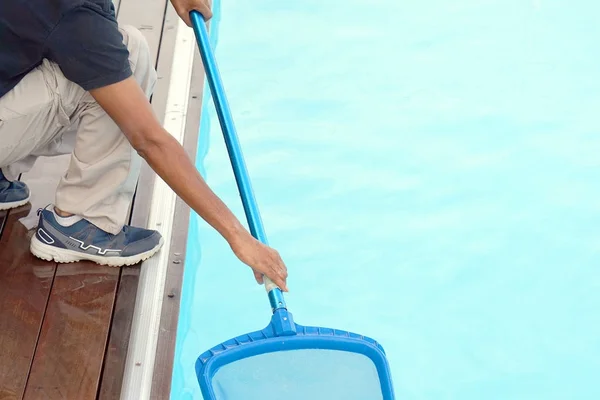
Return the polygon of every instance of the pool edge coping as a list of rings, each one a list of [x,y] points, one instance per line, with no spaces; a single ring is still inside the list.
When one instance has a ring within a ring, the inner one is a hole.
[[[173,254],[172,249],[182,247],[176,241],[174,235],[175,225],[185,220],[186,230],[183,240],[184,250],[187,239],[187,228],[190,210],[160,178],[156,177],[151,196],[151,202],[147,225],[148,229],[158,229],[163,236],[164,244],[160,252],[142,264],[137,293],[121,391],[120,399],[147,399],[156,397],[155,392],[166,385],[158,385],[154,377],[159,374],[169,380],[167,392],[169,392],[172,369],[158,363],[157,354],[162,351],[158,344],[162,341],[164,328],[163,324],[165,317],[175,318],[175,323],[169,331],[176,331],[178,315],[165,315],[164,311],[173,311],[171,306],[164,310],[167,299],[171,300],[171,292],[165,295],[166,285],[169,280],[169,268],[175,264],[181,271],[183,260],[179,255]],[[176,30],[163,127],[182,144],[189,138],[190,127],[196,126],[196,132],[200,122],[198,116],[201,106],[196,103],[202,100],[201,95],[197,101],[192,101],[192,86],[203,88],[204,70],[197,54],[193,30],[178,19]],[[172,358],[174,347],[174,339],[171,348],[166,349]],[[189,119],[195,116],[198,121],[194,124]],[[196,142],[189,148],[195,153]],[[197,112],[190,112],[191,107],[198,108]],[[179,307],[179,297],[177,297],[176,311]]]

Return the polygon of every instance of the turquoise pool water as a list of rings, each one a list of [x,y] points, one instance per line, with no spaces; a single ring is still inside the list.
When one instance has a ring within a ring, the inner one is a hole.
[[[215,4],[217,16],[212,25],[217,57],[270,241],[282,254],[290,269],[288,306],[300,324],[325,325],[362,333],[380,340],[388,353],[398,399],[600,399],[600,273],[600,82],[599,23],[600,3],[594,1],[424,0],[418,2],[341,0],[289,2],[269,0],[229,0]],[[172,399],[202,399],[193,368],[199,354],[225,339],[266,326],[270,313],[266,295],[217,234],[194,215],[191,222],[172,391]],[[243,218],[242,209],[212,102],[205,97],[198,167],[218,194]]]

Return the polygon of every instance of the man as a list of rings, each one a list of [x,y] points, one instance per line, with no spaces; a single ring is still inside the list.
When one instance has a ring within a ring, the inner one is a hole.
[[[29,188],[14,178],[32,167],[37,157],[71,153],[71,162],[57,189],[55,203],[39,211],[39,224],[30,246],[32,253],[42,259],[66,262],[89,260],[106,265],[119,266],[133,264],[153,256],[164,242],[158,232],[124,225],[135,188],[143,158],[164,181],[194,210],[225,238],[238,258],[253,269],[257,281],[261,284],[264,273],[286,292],[287,269],[276,251],[254,239],[203,180],[179,143],[162,128],[154,114],[148,100],[157,80],[147,44],[140,32],[131,27],[117,25],[112,0],[1,0],[0,5],[0,211],[20,206],[29,201]],[[211,17],[209,0],[170,0],[179,15],[190,26],[189,12],[195,9],[207,18]]]

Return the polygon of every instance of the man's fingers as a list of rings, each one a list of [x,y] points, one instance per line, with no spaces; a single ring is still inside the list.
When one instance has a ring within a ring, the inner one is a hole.
[[[287,292],[288,290],[285,281],[280,278],[271,278],[271,279],[282,291]]]
[[[206,21],[210,20],[213,16],[213,14],[209,6],[203,6],[202,9],[198,10],[199,11],[200,11]]]
[[[185,4],[179,6],[176,10],[178,14],[185,23],[187,25],[191,27],[192,25],[191,21],[190,16],[191,11],[195,10],[199,12],[203,17],[205,21],[210,20],[213,16],[211,8],[205,1],[196,1],[194,2],[188,2]]]
[[[286,281],[288,276],[288,273],[287,268],[279,254],[280,253],[276,253],[276,265],[280,280],[281,283],[277,285],[284,291],[287,292],[288,290]]]
[[[192,9],[194,9],[200,13],[204,17],[205,21],[207,21],[212,18],[213,14],[210,6],[205,3],[204,1],[199,1],[201,2],[196,2],[193,5]]]
[[[275,283],[282,291],[287,292],[288,290],[286,282],[287,273],[284,274],[280,272],[273,271],[273,272],[266,275]],[[256,280],[258,284],[264,284],[264,276],[261,272],[253,271]]]
[[[263,274],[259,272],[253,270],[255,278],[258,284],[263,284],[264,282]]]
[[[276,283],[280,289],[284,292],[288,292],[287,284],[286,284],[285,280],[279,280],[281,281],[277,282]]]
[[[284,292],[288,291],[286,282],[287,276],[287,271],[279,266],[278,265],[274,272],[274,276],[272,279],[275,284],[281,288]]]

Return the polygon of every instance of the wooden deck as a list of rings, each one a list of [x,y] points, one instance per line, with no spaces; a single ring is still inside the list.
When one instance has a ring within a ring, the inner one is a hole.
[[[63,265],[39,260],[29,253],[29,241],[37,221],[36,210],[54,201],[54,191],[69,160],[69,156],[40,159],[34,169],[20,178],[28,184],[32,192],[31,204],[8,212],[0,212],[0,400],[25,399],[30,400],[47,399],[84,400],[91,399],[114,400],[120,397],[141,265],[119,269],[83,262]],[[167,0],[116,0],[119,24],[130,24],[140,29],[147,39],[156,63],[159,79],[151,102],[162,123],[165,115],[178,17]],[[161,318],[151,399],[169,399],[171,376],[184,257],[169,267]],[[189,97],[184,145],[191,157],[195,158],[204,77],[200,59],[196,56]],[[141,175],[130,216],[132,225],[147,226],[155,175],[146,165]],[[190,209],[177,200],[170,251],[184,255]]]

